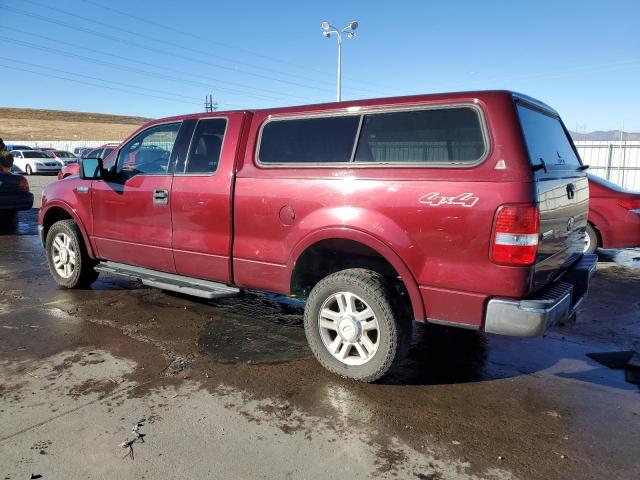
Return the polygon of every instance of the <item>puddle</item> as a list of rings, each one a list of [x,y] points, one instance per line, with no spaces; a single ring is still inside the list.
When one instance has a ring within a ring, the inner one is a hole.
[[[37,222],[38,209],[34,208],[29,210],[18,212],[17,215],[9,217],[4,216],[0,216],[0,235],[38,235]]]
[[[270,364],[290,361],[309,357],[311,353],[307,345],[303,328],[268,323],[259,318],[254,319],[225,316],[216,319],[207,325],[197,341],[198,346],[217,362],[224,363]]]

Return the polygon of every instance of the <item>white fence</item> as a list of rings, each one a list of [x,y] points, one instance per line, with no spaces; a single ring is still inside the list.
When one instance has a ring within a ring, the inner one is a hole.
[[[74,148],[85,147],[98,147],[108,143],[121,143],[117,140],[94,140],[80,141],[64,140],[60,141],[42,140],[9,140],[5,139],[4,142],[8,145],[14,144],[19,145],[26,145],[35,148],[44,148],[49,147],[61,150],[73,151]]]
[[[580,141],[574,142],[584,164],[590,165],[589,172],[602,177],[627,189],[640,191],[640,141]]]

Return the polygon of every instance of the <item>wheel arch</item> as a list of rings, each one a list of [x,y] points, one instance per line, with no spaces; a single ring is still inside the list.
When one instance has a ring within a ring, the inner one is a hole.
[[[313,250],[337,248],[338,253],[349,253],[357,256],[371,258],[373,269],[379,271],[376,267],[384,268],[382,261],[392,269],[399,278],[409,298],[414,320],[425,320],[425,311],[418,285],[412,273],[398,254],[389,246],[379,239],[368,233],[354,228],[336,227],[330,227],[314,231],[298,242],[291,252],[287,266],[290,284],[290,292],[295,293],[300,290],[300,279],[305,270],[305,257],[309,255],[318,256]],[[353,248],[361,248],[360,253],[352,252]],[[351,257],[344,263],[353,263]],[[339,261],[336,265],[342,265]]]
[[[594,211],[589,211],[588,223],[596,232],[599,237],[600,243],[601,243],[600,247],[604,248],[608,248],[609,243],[609,239],[608,232],[609,223],[605,217]]]
[[[41,236],[43,244],[45,243],[47,234],[51,226],[56,222],[60,220],[70,219],[74,221],[78,227],[81,233],[88,254],[91,258],[95,258],[93,247],[86,232],[85,226],[80,218],[74,210],[68,204],[58,201],[50,202],[40,214],[42,231],[42,235]]]

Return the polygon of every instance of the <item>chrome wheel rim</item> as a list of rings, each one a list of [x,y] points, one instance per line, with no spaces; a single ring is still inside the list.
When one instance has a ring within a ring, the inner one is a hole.
[[[588,232],[585,232],[585,241],[584,239],[585,244],[583,252],[587,252],[589,249],[591,244],[591,240],[590,236]]]
[[[52,261],[57,274],[61,277],[67,279],[71,277],[75,271],[77,259],[77,253],[69,236],[64,233],[58,233],[54,238],[51,249]]]
[[[318,325],[320,336],[325,347],[334,358],[346,365],[356,366],[365,364],[374,357],[379,346],[380,338],[379,324],[375,314],[370,306],[361,298],[349,292],[338,292],[326,299],[322,305],[318,317]]]

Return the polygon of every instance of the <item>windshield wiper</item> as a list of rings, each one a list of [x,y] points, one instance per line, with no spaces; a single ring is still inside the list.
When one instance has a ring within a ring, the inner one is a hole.
[[[547,172],[547,170],[545,162],[542,157],[538,159],[542,162],[536,165],[532,165],[532,168],[533,172],[536,172],[543,169],[546,174]]]

